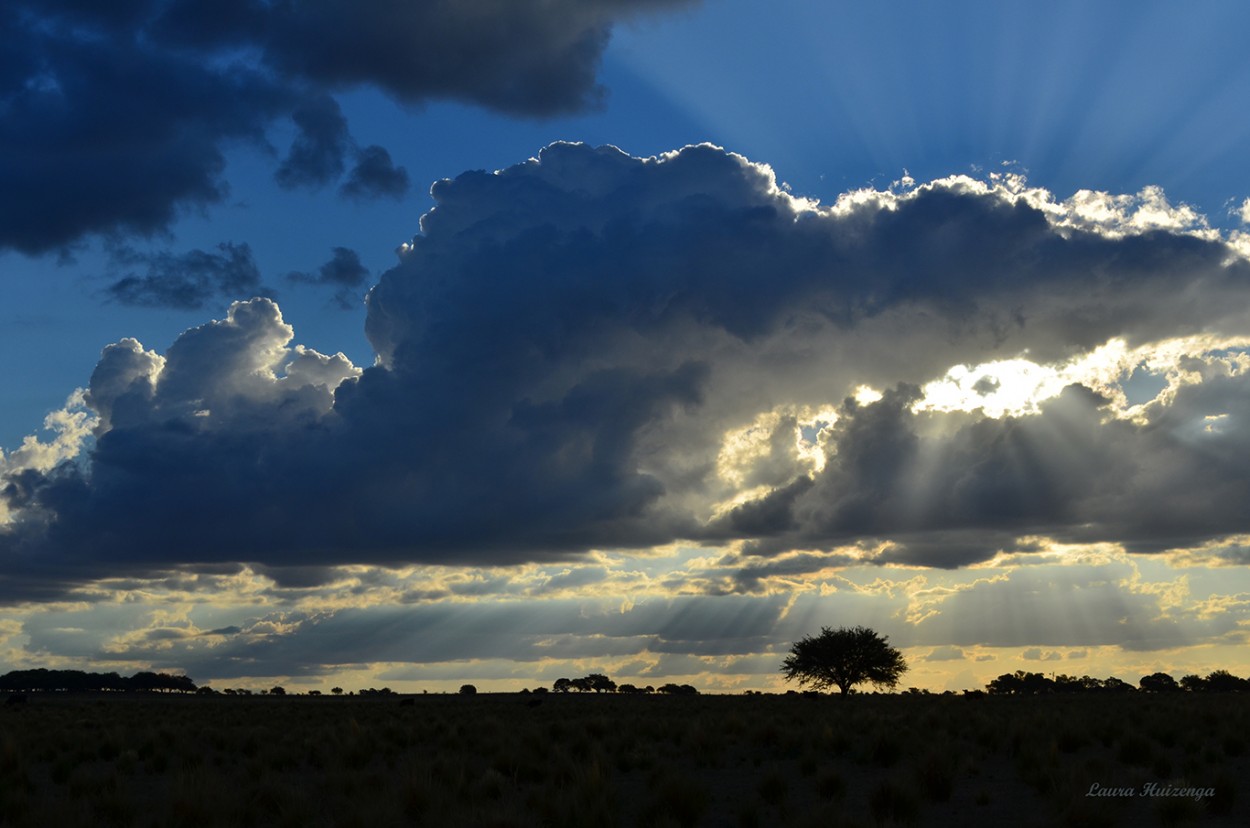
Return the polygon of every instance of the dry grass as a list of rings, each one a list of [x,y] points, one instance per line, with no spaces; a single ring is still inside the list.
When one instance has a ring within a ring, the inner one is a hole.
[[[550,696],[536,706],[525,696],[483,694],[476,696],[420,696],[401,706],[395,698],[34,696],[28,705],[0,710],[0,826],[92,825],[267,826],[626,826],[817,825],[830,826],[1011,824],[1024,825],[1250,825],[1250,793],[1239,789],[1250,768],[1244,737],[1250,723],[1250,699],[1240,696],[986,698],[875,696],[849,698]],[[1087,797],[1090,786],[1139,788],[1149,782],[1215,788],[1210,798]]]

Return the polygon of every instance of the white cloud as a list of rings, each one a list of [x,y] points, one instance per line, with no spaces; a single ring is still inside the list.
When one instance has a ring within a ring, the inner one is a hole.
[[[1250,224],[1250,198],[1247,198],[1242,202],[1240,206],[1236,211],[1237,216],[1243,224]]]
[[[85,390],[77,388],[67,400],[64,407],[48,414],[43,422],[44,430],[52,434],[50,441],[42,439],[37,434],[27,435],[19,448],[7,454],[0,449],[0,479],[17,476],[23,471],[48,472],[59,464],[77,458],[88,443],[99,421],[98,415],[87,405]],[[0,497],[0,526],[9,523],[12,517],[8,501]]]

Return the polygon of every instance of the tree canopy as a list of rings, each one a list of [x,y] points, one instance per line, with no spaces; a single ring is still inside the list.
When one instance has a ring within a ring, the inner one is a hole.
[[[787,681],[797,680],[801,686],[810,686],[817,691],[836,686],[842,694],[850,693],[856,684],[869,683],[877,687],[893,688],[908,668],[900,652],[889,646],[888,639],[865,627],[832,629],[824,626],[818,636],[806,636],[793,645],[781,668]]]
[[[583,677],[572,679],[562,677],[554,681],[552,689],[556,692],[565,693],[575,690],[579,692],[616,692],[618,688],[616,683],[604,674],[593,673]]]

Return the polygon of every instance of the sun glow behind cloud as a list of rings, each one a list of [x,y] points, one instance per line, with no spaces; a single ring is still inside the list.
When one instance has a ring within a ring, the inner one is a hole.
[[[1196,365],[1218,363],[1234,373],[1250,369],[1250,356],[1243,351],[1250,346],[1250,337],[1218,337],[1199,335],[1169,339],[1132,348],[1122,339],[1115,338],[1084,355],[1059,363],[1040,364],[1022,357],[970,365],[955,365],[942,377],[925,384],[914,411],[979,411],[988,417],[1019,416],[1038,413],[1040,404],[1056,397],[1069,385],[1080,384],[1108,397],[1116,417],[1137,418],[1150,403],[1172,398],[1180,386],[1201,382],[1202,376]],[[1131,402],[1124,386],[1138,377],[1157,377],[1163,386],[1157,394],[1139,402]]]
[[[773,682],[777,650],[815,623],[871,623],[947,662],[996,654],[1021,661],[1092,648],[1162,647],[1233,631],[1240,604],[1221,604],[1209,629],[1199,626],[1171,575],[1142,588],[1121,572],[1142,513],[1139,504],[1171,503],[1205,481],[1208,446],[1232,445],[1249,338],[1199,332],[1243,290],[1203,223],[1156,194],[1058,201],[1011,173],[862,191],[828,208],[789,195],[766,166],[704,144],[644,160],[610,149],[559,143],[517,167],[440,182],[421,234],[370,296],[371,336],[396,358],[365,370],[297,346],[274,302],[239,303],[223,321],[191,330],[162,357],[131,340],[109,348],[89,392],[103,422],[56,421],[109,436],[91,457],[97,476],[43,481],[55,495],[87,498],[58,525],[55,499],[20,501],[65,531],[83,514],[111,528],[126,516],[96,504],[150,502],[154,490],[113,469],[148,469],[169,456],[221,483],[233,524],[213,543],[171,546],[166,533],[76,559],[97,565],[63,586],[83,607],[51,609],[26,632],[31,652],[87,653],[107,664],[188,664],[204,677],[371,675],[414,683],[480,677],[544,679],[574,663],[630,678],[696,676],[706,688]],[[1105,295],[1098,345],[1068,323],[1095,270],[1120,279]],[[1184,298],[1185,288],[1203,296],[1169,335],[1154,335],[1153,290]],[[1223,532],[1227,515],[1215,509],[1175,532]],[[1168,448],[1169,464],[1140,475],[1139,446]],[[1143,250],[1148,267],[1120,275],[1122,253]],[[227,546],[259,527],[274,543]],[[1002,253],[1028,276],[995,272]],[[128,578],[104,578],[128,554]],[[998,325],[1022,304],[1026,323]],[[1217,556],[1238,551],[1182,541]],[[945,301],[961,292],[973,315]],[[83,523],[83,544],[105,535]],[[1106,605],[1124,605],[1124,630]],[[1066,614],[1047,621],[1046,601]]]

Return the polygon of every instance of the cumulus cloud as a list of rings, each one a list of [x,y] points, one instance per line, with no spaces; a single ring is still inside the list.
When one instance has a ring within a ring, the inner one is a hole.
[[[84,389],[77,389],[71,394],[64,407],[48,414],[44,419],[43,428],[52,439],[41,439],[39,434],[26,435],[20,447],[7,453],[0,449],[0,480],[8,483],[4,488],[12,487],[12,493],[0,496],[0,528],[11,519],[7,502],[21,499],[19,492],[23,479],[32,480],[38,475],[46,473],[62,463],[72,461],[81,454],[100,422],[99,417],[88,404]]]
[[[451,98],[525,116],[542,116],[599,106],[605,95],[595,76],[614,21],[686,4],[687,0],[474,0],[454,3],[396,3],[389,0],[265,3],[254,0],[135,0],[123,3],[11,1],[0,9],[0,144],[7,148],[0,160],[0,246],[34,254],[56,250],[91,234],[150,233],[164,230],[183,208],[216,202],[226,195],[224,148],[239,140],[267,146],[265,131],[278,120],[292,116],[299,133],[276,173],[283,186],[318,186],[338,178],[355,149],[333,94],[356,87],[373,87],[406,104]],[[350,197],[395,196],[406,188],[403,175],[377,146],[359,151],[345,190]]]
[[[55,558],[25,556],[32,549],[84,540],[87,534],[99,532],[93,551],[81,550],[59,560],[69,570],[81,565],[95,577],[108,571],[108,559],[119,561],[119,574],[138,561],[162,558],[177,534],[176,523],[197,515],[217,527],[194,556],[209,562],[234,559],[232,535],[247,532],[273,493],[283,487],[272,473],[296,458],[277,444],[302,431],[315,430],[332,407],[335,386],[361,373],[343,355],[326,356],[301,346],[287,347],[293,333],[272,301],[259,299],[232,305],[226,318],[184,332],[162,357],[131,338],[105,348],[84,398],[98,417],[89,471],[67,462],[46,471],[38,491],[13,484],[3,491],[10,507],[21,507],[5,531],[6,580],[26,574],[37,580],[59,564]],[[317,485],[331,490],[334,481],[325,478]],[[297,519],[289,512],[282,521]]]
[[[269,300],[235,304],[226,319],[185,332],[162,356],[130,340],[107,348],[87,395],[101,421],[87,465],[29,472],[8,506],[18,516],[0,540],[15,592],[24,576],[85,579],[112,568],[138,575],[184,565],[245,561],[272,568],[301,567],[298,582],[310,583],[337,564],[496,564],[572,560],[594,549],[642,549],[679,540],[742,545],[740,561],[701,575],[703,591],[751,592],[850,560],[957,569],[1021,549],[1027,538],[1116,543],[1142,553],[1191,547],[1245,532],[1247,423],[1250,265],[1200,221],[1153,192],[1131,200],[1058,199],[1019,180],[949,178],[897,191],[860,191],[826,206],[791,196],[765,166],[705,144],[643,160],[612,148],[556,143],[528,161],[496,173],[470,172],[433,186],[434,207],[368,296],[366,332],[379,358],[369,369],[290,345],[293,333]],[[1167,381],[1152,400],[1130,406],[1121,386],[1141,363]],[[344,284],[362,277],[357,256],[344,248],[310,281]],[[934,403],[934,383],[963,365],[968,403]],[[1010,393],[1024,376],[1030,405],[985,405]]]
[[[1250,224],[1250,198],[1246,198],[1234,212],[1243,224]]]

